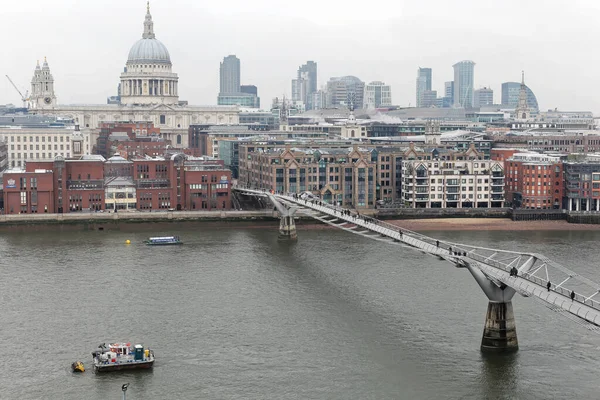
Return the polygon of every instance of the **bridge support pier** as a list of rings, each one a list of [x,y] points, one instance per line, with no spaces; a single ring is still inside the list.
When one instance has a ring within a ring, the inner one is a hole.
[[[297,235],[295,223],[293,215],[282,215],[280,218],[279,236],[278,240],[297,240]]]
[[[516,324],[511,300],[515,293],[515,290],[501,283],[495,282],[491,280],[478,268],[467,263],[466,266],[489,299],[481,345],[481,352],[514,352],[518,350],[518,342],[516,330]]]
[[[501,303],[489,301],[488,306],[481,344],[481,350],[484,352],[513,352],[518,350],[518,341],[512,303],[511,301]]]

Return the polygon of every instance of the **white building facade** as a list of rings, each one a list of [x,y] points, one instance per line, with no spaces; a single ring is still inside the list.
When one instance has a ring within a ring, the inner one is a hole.
[[[504,166],[502,161],[482,160],[461,160],[455,161],[433,160],[404,160],[402,164],[403,184],[402,191],[405,204],[414,208],[485,208],[504,207],[505,196],[504,185]]]
[[[379,81],[375,81],[365,85],[363,100],[363,108],[367,109],[371,109],[378,108],[384,106],[392,106],[391,86],[387,85],[383,82]]]
[[[89,154],[93,146],[91,142],[93,138],[89,129],[82,132],[75,130],[75,127],[67,128],[62,127],[34,128],[28,128],[0,128],[0,138],[7,142],[8,158],[8,166],[12,168],[15,167],[24,167],[27,161],[45,161],[52,160],[58,156],[65,158],[76,157]]]

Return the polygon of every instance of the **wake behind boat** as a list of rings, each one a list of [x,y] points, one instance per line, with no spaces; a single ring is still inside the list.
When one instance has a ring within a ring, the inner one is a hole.
[[[164,237],[151,237],[144,241],[145,244],[150,245],[180,245],[184,243],[180,240],[179,236],[166,236]]]
[[[99,349],[93,352],[94,372],[106,372],[123,370],[128,369],[147,369],[152,368],[155,360],[153,351],[148,348],[144,349],[143,345],[139,344],[132,346],[128,343],[116,343],[109,344],[107,348],[104,344],[99,346]]]

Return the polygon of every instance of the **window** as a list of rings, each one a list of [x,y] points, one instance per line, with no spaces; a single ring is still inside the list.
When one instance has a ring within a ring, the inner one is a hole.
[[[26,205],[27,203],[27,193],[25,191],[21,191],[23,192],[20,192],[20,197],[21,205]]]
[[[159,120],[160,122],[158,123],[162,124],[166,124],[166,116],[164,115],[160,115]]]

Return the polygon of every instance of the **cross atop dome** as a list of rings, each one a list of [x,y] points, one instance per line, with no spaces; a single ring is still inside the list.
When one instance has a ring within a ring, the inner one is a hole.
[[[150,9],[149,0],[147,3],[147,12],[145,17],[144,26],[144,32],[142,36],[142,38],[147,39],[154,39],[155,35],[153,29],[153,24],[152,17],[150,13]]]

